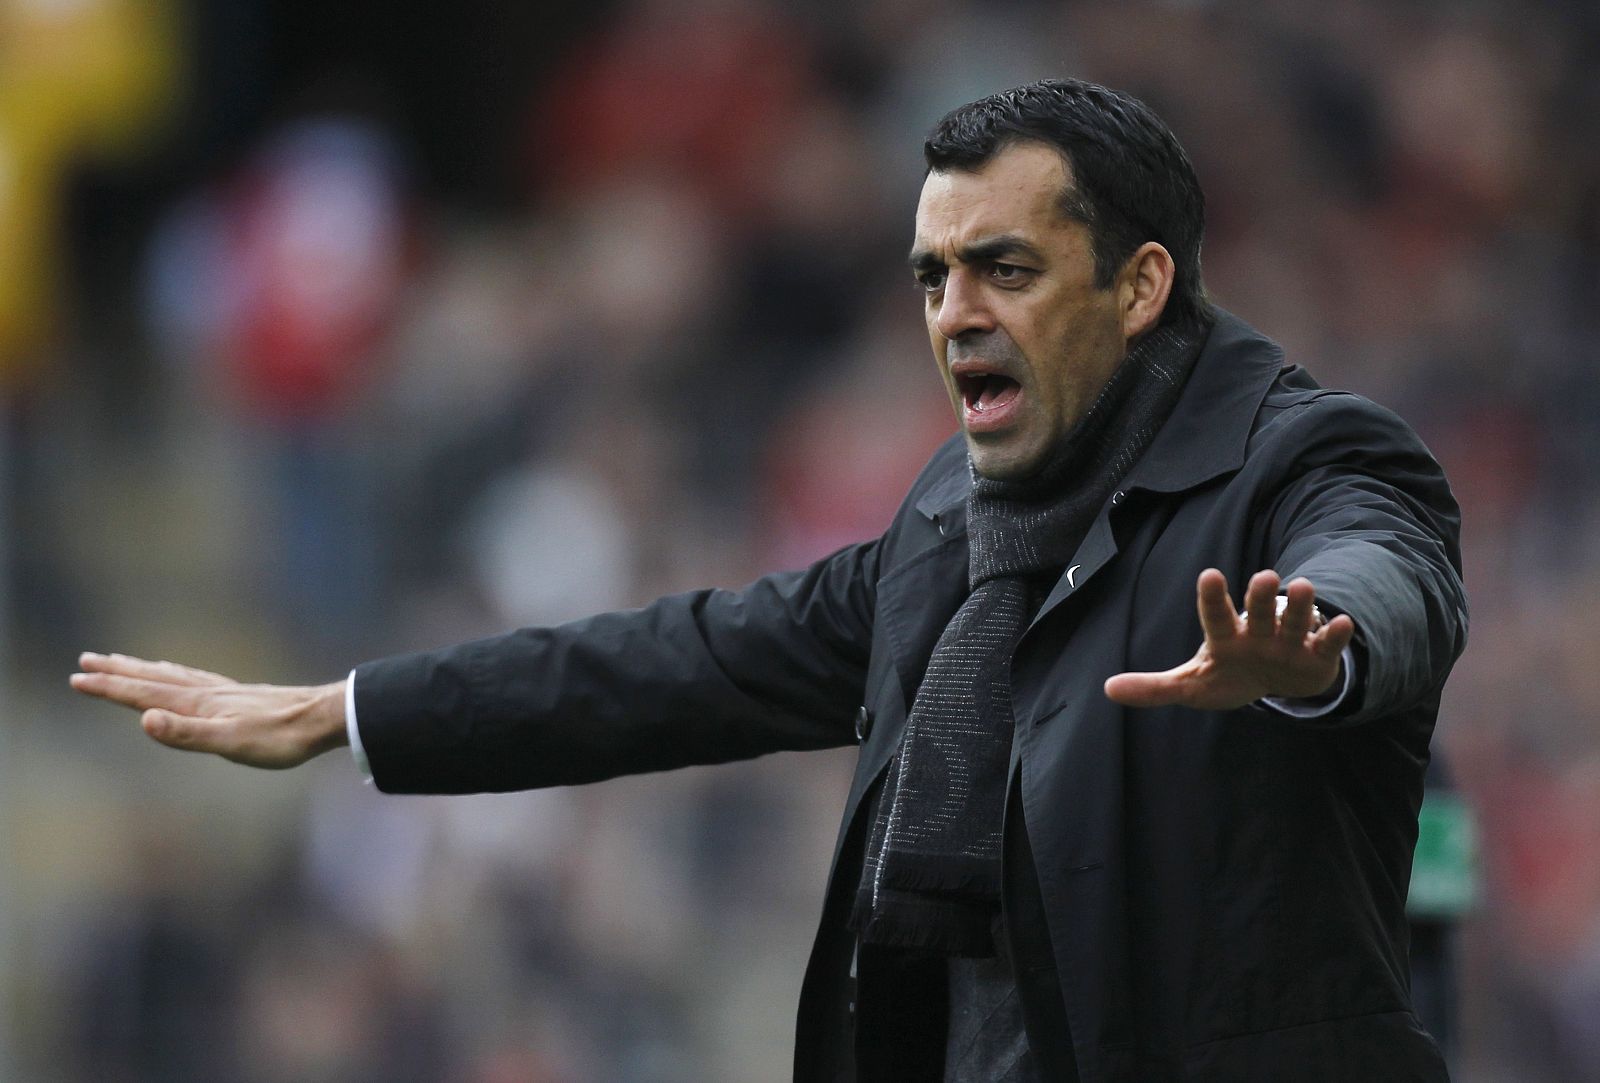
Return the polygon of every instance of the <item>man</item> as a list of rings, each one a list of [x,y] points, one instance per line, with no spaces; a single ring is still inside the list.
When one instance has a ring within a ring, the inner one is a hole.
[[[1322,390],[1253,329],[1207,304],[1199,270],[1203,199],[1184,151],[1157,117],[1129,96],[1072,80],[1016,88],[954,111],[931,134],[912,256],[935,357],[963,433],[936,452],[887,532],[797,573],[769,576],[743,589],[665,597],[647,608],[363,665],[348,682],[303,689],[248,685],[167,663],[87,655],[73,686],[143,710],[143,726],[156,740],[261,766],[289,767],[349,739],[386,792],[459,792],[534,787],[858,741],[861,746],[800,1007],[795,1073],[801,1079],[1444,1079],[1443,1061],[1409,1008],[1404,905],[1422,776],[1441,685],[1466,635],[1455,505],[1437,464],[1398,418],[1352,395]],[[1227,585],[1248,579],[1241,614]]]

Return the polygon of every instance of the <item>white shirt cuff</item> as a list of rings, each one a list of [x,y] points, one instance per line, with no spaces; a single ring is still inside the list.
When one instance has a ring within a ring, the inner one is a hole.
[[[374,781],[368,758],[361,740],[356,714],[355,702],[355,672],[353,668],[346,680],[345,713],[346,725],[349,744],[356,765],[368,783]]]
[[[1324,716],[1336,710],[1346,699],[1354,685],[1355,673],[1354,655],[1351,647],[1347,645],[1341,655],[1342,684],[1337,694],[1330,699],[1324,700],[1319,698],[1311,702],[1301,698],[1265,697],[1258,701],[1260,705],[1291,717],[1302,719],[1312,719]]]

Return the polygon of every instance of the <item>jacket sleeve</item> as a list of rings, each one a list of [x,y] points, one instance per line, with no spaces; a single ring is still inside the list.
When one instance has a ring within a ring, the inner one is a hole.
[[[369,662],[355,669],[355,709],[375,783],[385,792],[448,793],[509,790],[589,782],[621,775],[753,757],[768,752],[854,743],[853,716],[864,686],[873,620],[880,541],[847,547],[803,571],[767,576],[738,591],[705,590],[665,597],[642,609],[605,614],[555,627],[529,628],[452,647]]]
[[[1356,395],[1325,391],[1287,412],[1276,424],[1281,460],[1292,464],[1268,512],[1267,558],[1285,580],[1303,576],[1315,586],[1319,606],[1329,613],[1347,613],[1356,621],[1360,683],[1357,699],[1328,721],[1359,723],[1402,710],[1437,692],[1466,643],[1467,613],[1459,550],[1460,514],[1441,469],[1417,436],[1394,414]]]

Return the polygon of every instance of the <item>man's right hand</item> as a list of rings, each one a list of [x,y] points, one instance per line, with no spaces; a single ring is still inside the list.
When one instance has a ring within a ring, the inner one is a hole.
[[[345,718],[345,681],[312,687],[243,684],[221,675],[165,661],[155,662],[117,654],[85,653],[78,659],[82,671],[71,675],[70,685],[78,691],[140,710],[142,729],[154,739],[173,748],[212,753],[241,764],[268,769],[292,768],[323,752],[348,743]]]

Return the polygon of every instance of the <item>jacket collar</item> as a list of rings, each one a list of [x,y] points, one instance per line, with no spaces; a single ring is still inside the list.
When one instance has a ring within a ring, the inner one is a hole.
[[[1241,467],[1254,418],[1270,385],[1285,365],[1283,348],[1239,318],[1215,308],[1216,319],[1173,412],[1124,481],[1122,488],[1169,493],[1182,492]],[[964,505],[972,483],[964,456],[959,469],[949,471],[916,500],[915,507],[927,518],[940,521],[946,534],[958,521],[964,526]]]

